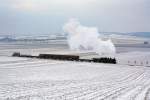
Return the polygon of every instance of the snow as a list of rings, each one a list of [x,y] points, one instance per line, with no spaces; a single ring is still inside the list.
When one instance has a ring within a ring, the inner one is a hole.
[[[0,57],[0,100],[132,100],[145,100],[145,98],[149,99],[150,92],[150,68],[142,66],[132,66],[117,64],[119,65],[108,64],[88,63],[65,61],[46,60],[32,59],[24,58]],[[7,63],[4,63],[4,59],[7,59]]]
[[[119,64],[136,65],[137,66],[150,66],[150,52],[140,52],[134,51],[136,52],[129,52],[117,54],[116,57],[118,61]]]
[[[150,100],[150,51],[149,53],[150,48],[149,45],[144,46],[141,44],[135,45],[126,45],[124,40],[120,39],[124,44],[117,47],[118,53],[114,56],[118,59],[118,64],[110,64],[78,62],[65,61],[47,60],[26,58],[10,57],[13,52],[20,52],[23,54],[28,54],[37,55],[41,53],[66,54],[73,54],[78,55],[82,58],[86,58],[99,57],[96,53],[90,52],[69,51],[67,46],[64,41],[54,41],[49,43],[41,42],[37,42],[33,41],[25,43],[26,42],[6,43],[0,43],[0,100]],[[136,40],[133,44],[138,42]],[[148,61],[148,64],[145,63]]]
[[[0,57],[0,61],[1,65],[3,63],[13,62],[17,61],[17,62],[21,61],[25,61],[29,59],[24,58],[20,58],[16,57],[14,58],[12,57],[2,56]]]

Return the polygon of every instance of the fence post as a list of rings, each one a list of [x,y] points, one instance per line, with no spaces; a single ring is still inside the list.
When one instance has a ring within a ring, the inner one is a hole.
[[[128,65],[130,65],[130,61],[128,61]]]
[[[141,62],[141,65],[143,65],[143,62]]]
[[[135,66],[137,62],[136,63],[136,59],[134,62]]]

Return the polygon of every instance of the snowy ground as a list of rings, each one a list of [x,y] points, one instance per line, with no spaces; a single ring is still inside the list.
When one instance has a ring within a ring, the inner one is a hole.
[[[8,56],[7,61],[2,60],[0,63],[0,100],[150,100],[150,67],[137,66],[117,65],[105,64],[91,63],[87,63],[60,61],[47,60],[29,59],[12,58]],[[6,59],[6,57],[0,57],[0,59]]]
[[[86,58],[91,57],[98,56],[93,53],[86,53],[80,52],[68,51],[66,44],[61,45],[51,44],[18,44],[0,43],[0,100],[150,100],[150,51],[149,53],[150,48],[149,45],[142,47],[138,45],[127,46],[121,46],[117,47],[117,51],[122,52],[115,55],[118,60],[118,64],[115,65],[111,64],[106,64],[78,62],[65,61],[45,60],[25,58],[10,57],[11,54],[16,51],[27,54],[39,55],[37,54],[42,53],[51,53],[76,54]]]

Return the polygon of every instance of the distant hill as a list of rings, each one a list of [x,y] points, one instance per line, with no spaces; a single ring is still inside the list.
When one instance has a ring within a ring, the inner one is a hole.
[[[100,34],[109,35],[113,34],[120,35],[127,35],[132,36],[143,37],[150,38],[150,32],[135,32],[123,33],[119,32],[121,33],[117,32],[100,32]]]
[[[10,42],[17,41],[15,39],[8,37],[2,37],[4,38],[0,38],[0,42]]]
[[[6,35],[0,34],[0,42],[8,42],[23,41],[45,41],[58,39],[59,40],[63,40],[67,39],[66,36],[67,35],[54,34],[56,35],[52,34],[54,35],[37,35],[39,34],[33,35],[18,35],[20,34],[16,35],[18,34],[14,35]],[[146,38],[150,38],[150,32],[131,32],[127,33],[115,32],[99,32],[101,35],[105,37],[106,35],[106,37],[110,35],[113,36],[114,36],[118,38],[120,38],[124,37],[124,38],[128,36],[133,36]]]
[[[127,33],[130,35],[142,37],[150,38],[150,32],[136,32],[132,33]]]

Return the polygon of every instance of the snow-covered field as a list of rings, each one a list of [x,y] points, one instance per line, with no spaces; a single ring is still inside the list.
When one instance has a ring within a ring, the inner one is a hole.
[[[117,50],[121,52],[115,55],[119,63],[115,65],[111,64],[89,63],[83,62],[61,61],[36,59],[26,58],[10,57],[11,54],[16,51],[27,54],[39,55],[37,54],[41,53],[49,53],[78,54],[82,57],[91,57],[98,56],[93,53],[89,53],[69,51],[68,50],[66,45],[46,44],[40,45],[42,44],[18,44],[0,43],[0,100],[150,100],[150,54],[149,50],[150,50],[149,46],[145,47],[147,48],[135,46],[136,47],[128,46],[130,47],[125,46],[117,47]],[[124,52],[128,50],[130,52]],[[121,51],[127,49],[123,52]]]
[[[115,65],[108,64],[88,63],[75,62],[59,61],[49,60],[27,59],[14,58],[8,57],[5,61],[1,59],[6,59],[6,57],[0,57],[1,61],[0,62],[0,100],[150,100],[150,68],[148,67],[139,66]]]

